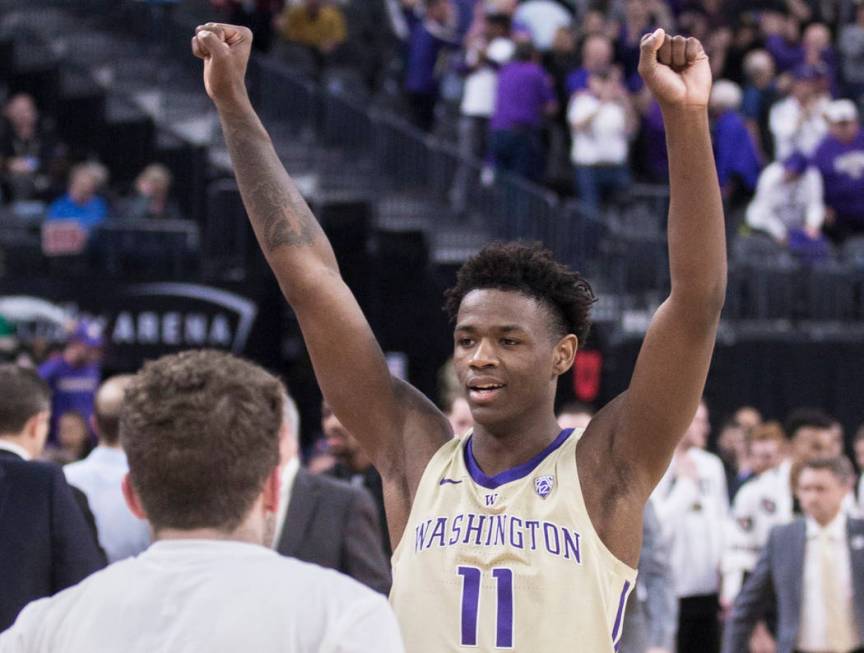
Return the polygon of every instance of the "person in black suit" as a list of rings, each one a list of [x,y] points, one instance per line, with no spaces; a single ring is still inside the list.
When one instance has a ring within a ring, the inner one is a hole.
[[[274,547],[281,554],[339,571],[381,593],[388,593],[391,585],[390,568],[380,539],[378,510],[367,490],[337,480],[310,474],[300,466],[297,454],[299,426],[299,416],[294,401],[286,396],[284,409],[286,434],[281,451],[283,466]]]
[[[864,521],[846,516],[842,505],[852,486],[853,467],[845,457],[805,461],[798,476],[796,493],[806,517],[774,528],[755,568],[735,601],[732,614],[724,633],[723,653],[739,653],[747,650],[749,640],[756,623],[770,611],[777,611],[777,653],[830,651],[836,653],[862,653],[864,641]]]
[[[322,431],[326,439],[328,450],[336,462],[334,466],[324,472],[328,476],[348,483],[355,487],[365,488],[375,501],[379,518],[379,531],[382,544],[388,558],[392,553],[392,548],[385,513],[382,479],[356,438],[344,426],[326,402],[322,402]]]
[[[1,365],[0,370],[0,580],[0,632],[11,625],[22,608],[31,601],[50,595],[75,584],[105,565],[105,560],[60,468],[46,463],[27,462],[34,449],[40,450],[47,436],[50,399],[50,391],[34,372],[12,365]]]
[[[49,386],[33,372],[12,364],[0,365],[0,450],[0,460],[28,461],[38,459],[42,456],[50,427],[50,414],[51,391]],[[95,518],[90,508],[87,496],[78,487],[70,486],[73,497],[81,512],[97,546],[104,557],[104,553],[98,543],[98,533]]]

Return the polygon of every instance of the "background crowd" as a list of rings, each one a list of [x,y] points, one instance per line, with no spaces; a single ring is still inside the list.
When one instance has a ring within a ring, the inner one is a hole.
[[[716,163],[727,207],[730,234],[753,232],[774,240],[808,263],[831,256],[832,248],[864,230],[864,145],[859,116],[864,89],[864,6],[851,0],[770,0],[746,3],[705,0],[629,0],[598,2],[571,0],[388,0],[359,9],[357,3],[329,0],[261,1],[213,0],[233,20],[253,27],[261,46],[294,63],[305,49],[312,55],[320,75],[354,69],[371,89],[399,79],[403,110],[419,128],[456,140],[464,158],[486,163],[488,179],[494,170],[506,170],[579,198],[591,211],[623,199],[634,180],[661,183],[667,182],[665,139],[659,108],[645,90],[636,71],[640,36],[658,27],[699,38],[705,45],[716,81],[711,106]],[[388,53],[371,71],[357,51],[361,44],[391,43]],[[466,172],[461,171],[454,182],[450,200],[455,211],[465,210]],[[365,20],[376,6],[380,14],[373,39]]]

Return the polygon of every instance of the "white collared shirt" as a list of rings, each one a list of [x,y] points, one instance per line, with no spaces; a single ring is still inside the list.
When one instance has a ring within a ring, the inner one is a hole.
[[[272,544],[272,548],[276,548],[280,539],[292,493],[294,483],[300,466],[299,460],[296,456],[282,466],[280,481],[279,500],[277,510],[277,518],[274,533],[274,538]]]
[[[847,540],[847,517],[842,509],[837,517],[824,528],[811,518],[806,518],[806,544],[803,577],[800,626],[796,648],[805,651],[824,651],[830,649],[827,640],[827,631],[828,621],[822,595],[822,569],[820,557],[820,534],[825,533],[830,540],[831,554],[835,562],[834,568],[837,574],[837,585],[841,590],[846,616],[854,625],[853,592],[849,546]]]
[[[0,449],[11,452],[21,457],[25,461],[31,460],[31,457],[28,451],[24,448],[8,440],[0,438]]]
[[[139,556],[113,564],[53,597],[34,602],[25,607],[12,627],[0,636],[0,650],[4,653],[91,653],[98,652],[151,653],[155,651],[224,653],[251,652],[294,653],[402,653],[403,648],[396,619],[385,598],[344,575],[280,555],[263,546],[235,541],[197,540],[159,540]]]
[[[652,495],[652,501],[661,524],[663,535],[671,544],[670,565],[673,570],[676,594],[679,598],[713,594],[718,592],[720,584],[720,567],[724,544],[726,522],[728,514],[728,499],[725,474],[721,460],[715,455],[700,449],[692,448],[688,452],[697,469],[698,479],[676,478],[674,460]]]
[[[122,480],[129,470],[125,452],[121,449],[99,445],[84,460],[66,465],[63,469],[68,482],[85,493],[96,522],[99,543],[106,553],[109,563],[139,554],[147,548],[151,540],[150,530],[147,522],[134,516],[126,504],[121,488]]]

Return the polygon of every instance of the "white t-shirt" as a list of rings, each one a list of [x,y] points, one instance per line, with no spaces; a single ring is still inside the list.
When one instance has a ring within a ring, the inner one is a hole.
[[[593,118],[581,129],[571,128],[572,134],[571,160],[576,165],[621,165],[627,163],[629,146],[628,137],[627,113],[622,105],[616,102],[603,102],[588,92],[575,93],[568,108],[568,123],[580,123],[593,114]]]
[[[534,46],[543,53],[551,48],[557,31],[561,28],[567,28],[572,24],[573,18],[562,6],[552,0],[528,0],[519,4],[514,16],[514,20],[527,26],[531,34]]]
[[[461,106],[462,115],[474,117],[490,118],[494,112],[497,87],[498,71],[488,65],[483,65],[466,77]],[[486,52],[488,57],[499,64],[503,65],[511,59],[515,50],[515,45],[512,40],[505,38],[496,38],[488,46]],[[479,57],[479,52],[475,51],[468,54],[469,63],[475,63]]]
[[[814,100],[812,108],[806,114],[798,100],[790,96],[774,104],[769,113],[769,126],[775,142],[775,160],[783,161],[796,151],[808,156],[812,155],[828,131],[828,127],[824,112],[831,100],[829,96],[825,95]]]
[[[679,598],[717,593],[720,585],[720,570],[728,512],[728,499],[725,474],[722,463],[716,455],[693,447],[687,453],[693,461],[697,470],[698,479],[676,478],[674,460],[651,497],[664,534],[671,544],[670,565],[673,570],[676,594]]]
[[[785,168],[782,162],[774,162],[766,167],[760,175],[755,196],[747,209],[746,218],[749,226],[766,231],[777,240],[786,239],[789,229],[799,229],[805,226],[820,229],[824,221],[823,182],[820,174],[816,168],[811,166],[797,179],[790,181],[785,181]]]
[[[23,610],[15,624],[0,637],[0,653],[201,653],[275,652],[306,653],[402,653],[403,647],[395,617],[385,598],[339,573],[282,556],[262,546],[234,541],[176,540],[156,542],[142,555],[116,563],[51,598],[35,601]]]

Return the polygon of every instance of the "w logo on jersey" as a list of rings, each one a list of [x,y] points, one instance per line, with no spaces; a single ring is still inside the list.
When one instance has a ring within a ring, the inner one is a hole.
[[[535,490],[540,497],[544,499],[551,493],[554,487],[555,478],[554,475],[545,475],[534,478]]]

